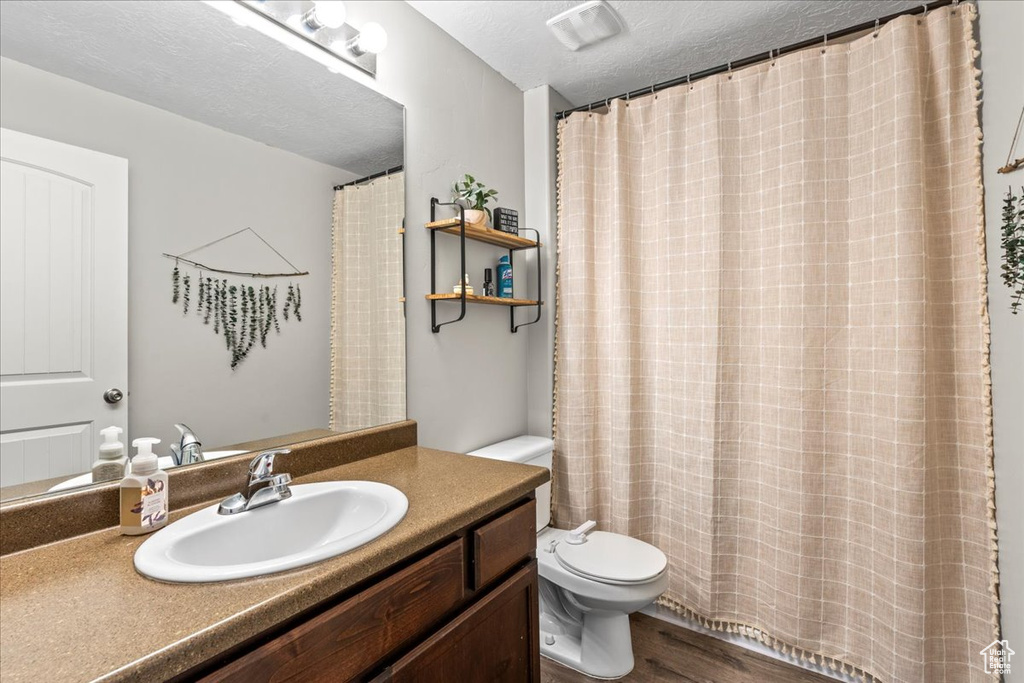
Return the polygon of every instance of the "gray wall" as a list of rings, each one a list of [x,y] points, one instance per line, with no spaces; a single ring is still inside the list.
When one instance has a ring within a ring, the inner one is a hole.
[[[997,520],[1000,550],[1001,604],[1003,636],[1019,654],[1024,646],[1024,495],[1024,394],[1024,314],[1012,315],[1010,311],[1010,291],[1001,281],[1002,250],[1000,244],[1002,199],[1011,183],[1019,192],[1024,183],[1024,169],[1008,175],[997,174],[995,170],[1004,164],[1024,100],[1024,54],[1020,51],[1024,33],[1024,1],[981,0],[979,4],[981,65],[983,72],[982,122],[984,135],[983,150],[987,244],[989,271],[989,311],[991,319],[991,358],[993,391]],[[1022,655],[1018,654],[1006,682],[1024,681],[1024,666],[1020,665]],[[1023,141],[1017,144],[1016,157],[1024,155]]]
[[[389,46],[379,57],[376,80],[349,69],[345,73],[406,106],[406,266],[408,385],[408,415],[419,422],[419,444],[461,452],[526,432],[526,369],[527,335],[522,331],[511,335],[507,308],[494,306],[470,306],[465,321],[443,328],[439,334],[431,333],[429,306],[424,297],[430,290],[429,237],[422,225],[429,220],[429,198],[435,196],[447,202],[452,181],[468,171],[499,191],[499,205],[523,211],[524,191],[522,92],[405,2],[345,2],[352,25],[357,27],[370,20],[380,22],[389,34]],[[458,239],[441,234],[438,238],[439,263],[438,289],[448,290],[459,278]],[[466,251],[472,285],[481,286],[483,268],[492,266],[503,252],[497,248],[473,243]],[[439,304],[441,318],[458,316],[458,304]],[[518,282],[525,285],[521,269]]]
[[[175,434],[173,422],[186,421],[210,447],[325,425],[328,418],[332,185],[355,178],[353,174],[7,59],[0,59],[4,95],[0,103],[0,126],[129,159],[129,437],[156,436],[166,444]],[[304,317],[301,323],[282,323],[282,333],[269,340],[267,349],[258,348],[232,373],[223,341],[194,316],[183,320],[180,309],[170,303],[172,263],[160,253],[181,253],[248,225],[311,275],[301,279]]]

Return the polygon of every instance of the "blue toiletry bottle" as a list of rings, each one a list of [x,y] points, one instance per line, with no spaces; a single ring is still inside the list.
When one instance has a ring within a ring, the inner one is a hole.
[[[513,277],[511,264],[508,255],[500,257],[497,267],[498,293],[498,298],[513,298]]]

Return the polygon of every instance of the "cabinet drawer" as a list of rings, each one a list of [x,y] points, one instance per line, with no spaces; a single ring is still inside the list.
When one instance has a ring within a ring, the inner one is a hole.
[[[486,681],[492,683],[540,683],[539,627],[538,622],[537,568],[535,560],[519,570],[478,602],[386,670],[376,681],[382,683],[442,683]]]
[[[482,526],[472,532],[473,588],[477,590],[533,554],[536,549],[536,503],[533,499]]]
[[[465,588],[463,540],[458,540],[267,643],[201,680],[254,683],[261,681],[348,681],[383,660],[388,653],[411,642],[463,601]]]

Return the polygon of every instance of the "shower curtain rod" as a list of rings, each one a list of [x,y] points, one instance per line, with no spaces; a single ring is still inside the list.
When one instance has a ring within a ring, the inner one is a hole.
[[[904,11],[891,14],[881,18],[780,48],[693,73],[632,91],[555,113],[556,120],[562,119],[575,112],[592,110],[599,107],[607,106],[612,100],[625,99],[647,95],[682,84],[775,58],[788,53],[825,43],[830,39],[840,38],[881,26],[896,18],[906,15],[925,14],[930,11],[941,7],[960,4],[960,0],[936,0]]]
[[[360,184],[376,178],[388,175],[402,171],[404,166],[399,165],[386,170],[375,173],[362,178],[357,179],[341,185],[336,185],[333,189],[337,191],[349,186]]]

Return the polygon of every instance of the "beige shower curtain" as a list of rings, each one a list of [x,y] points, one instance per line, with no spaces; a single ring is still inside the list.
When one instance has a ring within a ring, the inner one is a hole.
[[[335,192],[333,230],[332,361],[330,429],[341,431],[359,429],[405,419],[405,329],[403,295],[403,251],[401,230],[404,216],[404,173],[398,172],[359,185],[349,186]]]
[[[896,21],[852,42],[813,49],[629,102],[615,100],[607,114],[573,113],[559,129],[559,273],[557,289],[555,518],[564,527],[594,518],[606,529],[639,537],[660,547],[670,558],[670,583],[663,602],[715,629],[745,633],[786,652],[879,680],[923,683],[987,680],[980,652],[997,634],[990,387],[973,6],[963,4]]]

